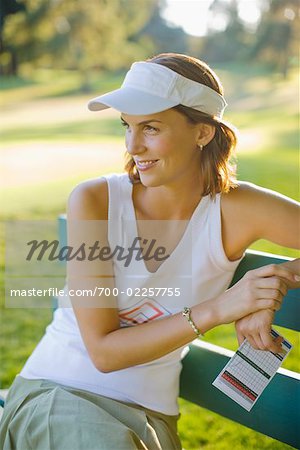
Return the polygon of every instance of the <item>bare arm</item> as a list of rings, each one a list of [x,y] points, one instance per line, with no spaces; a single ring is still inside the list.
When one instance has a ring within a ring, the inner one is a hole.
[[[195,339],[195,334],[185,318],[179,313],[167,318],[128,328],[120,328],[117,306],[114,298],[93,298],[90,305],[91,299],[79,297],[72,300],[75,313],[82,336],[88,352],[96,368],[104,372],[116,370],[151,361],[165,355]],[[192,318],[200,330],[204,333],[208,330],[222,323],[228,323],[255,311],[266,308],[279,309],[282,298],[281,292],[286,284],[278,278],[293,280],[291,272],[285,268],[280,268],[273,266],[268,266],[257,271],[252,271],[252,276],[246,276],[235,286],[222,295],[202,303],[192,308]],[[107,214],[107,190],[106,181],[89,182],[77,187],[71,194],[68,204],[68,244],[76,248],[82,242],[91,244],[96,240],[100,240],[102,244],[107,244],[107,235],[105,229]],[[114,276],[111,261],[104,262],[99,260],[92,261],[77,261],[73,260],[68,263],[68,288],[78,289],[87,288],[92,289],[100,284],[112,288],[114,284]],[[242,291],[244,295],[244,302],[240,301]]]
[[[300,205],[295,201],[270,190],[260,188],[247,183],[240,186],[240,192],[236,191],[234,199],[237,201],[239,214],[233,226],[226,235],[230,238],[226,240],[230,252],[230,240],[235,235],[236,240],[233,246],[233,252],[242,253],[245,248],[256,240],[262,238],[287,247],[298,249],[300,248]],[[278,351],[278,345],[272,339],[269,333],[274,317],[274,311],[270,310],[264,310],[252,314],[243,318],[236,322],[236,327],[239,344],[247,337],[253,347],[262,350],[269,349],[273,351]],[[292,260],[279,265],[290,270],[296,275],[300,276],[300,259]],[[300,288],[300,280],[295,279],[292,281],[286,281],[287,288]],[[234,202],[226,202],[225,206],[233,213],[233,206]],[[229,229],[228,223],[224,228]]]
[[[265,239],[275,243],[289,248],[300,249],[300,204],[293,200],[276,192],[247,183],[241,183],[239,187],[222,196],[222,233],[225,252],[230,260],[238,259],[251,244],[260,239]]]

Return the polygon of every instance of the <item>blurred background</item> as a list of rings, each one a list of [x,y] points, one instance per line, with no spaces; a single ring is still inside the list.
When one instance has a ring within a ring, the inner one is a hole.
[[[88,178],[98,177],[105,173],[123,171],[124,131],[120,124],[119,114],[111,110],[98,114],[87,111],[86,103],[91,97],[118,87],[132,62],[145,59],[163,51],[185,53],[204,60],[217,72],[224,86],[228,106],[224,118],[239,128],[239,141],[237,150],[238,178],[272,189],[299,200],[299,18],[298,0],[1,0],[0,17],[0,182],[1,220],[54,219],[64,211],[68,195],[75,185]],[[203,449],[226,449],[233,446],[237,449],[284,449],[289,447],[185,402],[181,401],[180,435],[186,450]],[[8,387],[37,343],[52,315],[48,309],[4,309],[3,255],[1,261],[1,308],[0,388]],[[207,333],[207,340],[234,350],[237,346],[233,326],[225,326]],[[299,335],[281,330],[295,346],[284,367],[299,371]],[[260,240],[253,248],[297,257],[295,252]],[[1,249],[4,249],[4,231],[1,227]]]

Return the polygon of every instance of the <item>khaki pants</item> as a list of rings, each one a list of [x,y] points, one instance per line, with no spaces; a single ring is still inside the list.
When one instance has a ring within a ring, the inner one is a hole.
[[[177,433],[177,424],[178,416],[170,416],[147,409],[140,406],[118,401],[82,390],[71,388],[46,380],[28,380],[18,376],[10,389],[0,426],[0,448],[4,450],[131,450],[139,449],[146,450],[178,450],[182,448]]]

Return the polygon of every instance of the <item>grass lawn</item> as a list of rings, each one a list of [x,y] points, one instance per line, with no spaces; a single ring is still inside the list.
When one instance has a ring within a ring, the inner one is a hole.
[[[242,77],[237,69],[220,68],[220,76],[224,83],[231,105],[228,109],[227,119],[239,128],[241,135],[238,151],[238,178],[272,189],[299,200],[298,130],[297,80],[294,72],[285,83],[274,74],[255,73],[255,68],[244,72]],[[213,449],[287,449],[292,447],[287,446],[180,399],[180,405],[182,416],[179,422],[179,431],[185,450]],[[4,304],[4,260],[2,256],[0,288],[1,292],[0,363],[0,388],[8,387],[38,342],[51,318],[53,312],[42,309],[5,309]],[[2,130],[2,146],[23,144],[29,145],[37,141],[59,143],[73,140],[83,145],[87,142],[100,142],[108,138],[121,142],[123,134],[118,118],[82,120],[65,120],[61,122],[52,117],[49,123],[41,116],[40,123],[24,124],[6,120]],[[59,213],[64,212],[68,194],[76,184],[82,180],[99,175],[99,168],[93,166],[88,173],[79,173],[69,178],[36,184],[3,188],[1,192],[1,219],[55,219]],[[71,100],[70,94],[77,93],[79,80],[75,74],[57,74],[51,77],[48,71],[37,73],[35,80],[24,80],[6,81],[2,86],[1,100],[3,108],[8,111],[16,97],[25,104],[30,103],[28,109],[64,98],[66,103]],[[210,331],[204,338],[214,343],[235,350],[237,346],[233,325],[226,325]],[[299,334],[288,330],[279,330],[294,344],[294,348],[283,367],[300,372],[299,363],[300,347]],[[253,248],[296,257],[298,252],[259,240]],[[92,87],[102,86],[104,90],[115,87],[120,77],[92,78]],[[108,160],[101,173],[114,171],[114,167]],[[4,249],[4,229],[0,227],[1,249]],[[90,96],[97,94],[96,89]]]

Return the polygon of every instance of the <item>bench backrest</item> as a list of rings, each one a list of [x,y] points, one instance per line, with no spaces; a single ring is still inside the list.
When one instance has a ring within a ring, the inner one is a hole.
[[[180,382],[180,396],[183,398],[257,431],[286,443],[300,449],[300,374],[295,372],[280,369],[249,413],[214,387],[212,383],[234,352],[226,349],[203,341],[197,340],[190,345],[190,351],[184,359]],[[275,315],[274,324],[300,332],[300,289],[289,290],[282,307]],[[267,264],[284,262],[289,258],[249,250],[239,265],[235,273],[231,284],[237,282],[247,271]],[[61,215],[58,220],[59,224],[59,239],[62,247],[67,244],[66,231],[66,220],[65,215]]]

